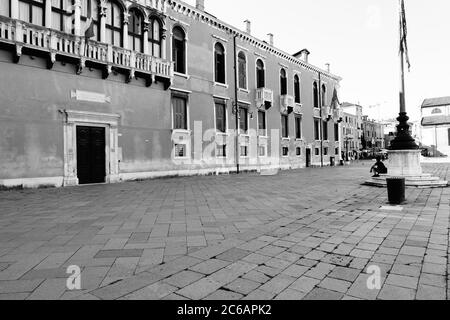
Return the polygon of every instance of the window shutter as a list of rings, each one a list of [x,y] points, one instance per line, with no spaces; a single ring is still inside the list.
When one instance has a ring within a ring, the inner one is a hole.
[[[450,127],[448,130],[448,144],[450,147]]]

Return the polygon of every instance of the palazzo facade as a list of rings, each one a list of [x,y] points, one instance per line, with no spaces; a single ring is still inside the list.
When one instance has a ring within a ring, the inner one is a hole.
[[[261,171],[265,168],[291,169],[334,164],[340,160],[342,111],[338,99],[340,77],[312,65],[308,61],[309,52],[305,49],[292,56],[273,46],[273,37],[264,42],[251,35],[250,21],[244,31],[226,24],[205,11],[203,1],[198,0],[195,7],[176,0],[1,0],[0,9],[0,187],[68,186],[93,183],[109,183],[166,176],[228,173],[243,170]],[[87,28],[93,33],[86,37]]]

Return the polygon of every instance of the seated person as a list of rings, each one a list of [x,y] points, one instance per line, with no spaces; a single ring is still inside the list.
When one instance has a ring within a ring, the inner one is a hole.
[[[386,167],[382,161],[380,156],[377,156],[376,159],[376,163],[371,167],[370,172],[372,172],[373,170],[374,174],[373,177],[379,177],[380,174],[387,174],[388,171]]]

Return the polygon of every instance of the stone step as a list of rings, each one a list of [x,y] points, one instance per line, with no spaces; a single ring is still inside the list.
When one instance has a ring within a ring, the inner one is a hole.
[[[405,185],[406,187],[427,188],[443,188],[448,187],[448,181],[446,181],[438,179],[439,180],[407,180],[405,181]],[[387,183],[385,179],[376,178],[372,178],[372,179],[365,181],[364,185],[380,187],[386,187]]]
[[[441,178],[437,177],[420,177],[417,176],[413,177],[405,177],[406,182],[413,182],[418,181],[422,182],[426,181],[428,182],[441,181]],[[380,177],[374,177],[371,179],[378,181],[386,181],[386,178]]]
[[[419,175],[401,175],[401,177],[405,177],[406,179],[425,178],[435,178],[437,177],[433,177],[431,174],[423,174]],[[383,179],[390,177],[399,177],[395,175],[384,174],[380,174],[380,177],[378,178],[385,178]]]

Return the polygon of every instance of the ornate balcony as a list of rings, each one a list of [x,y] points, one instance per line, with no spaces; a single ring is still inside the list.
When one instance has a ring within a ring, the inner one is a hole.
[[[56,60],[72,62],[77,65],[77,73],[80,74],[85,66],[92,67],[97,67],[103,69],[103,78],[107,78],[113,69],[126,74],[128,82],[137,74],[146,79],[147,86],[150,86],[155,80],[159,80],[165,84],[165,90],[169,87],[173,78],[173,62],[130,50],[90,40],[86,42],[84,37],[80,37],[1,16],[0,17],[0,42],[7,46],[14,48],[14,62],[18,62],[23,52],[39,55],[47,58],[47,67],[51,69]]]
[[[257,89],[256,90],[256,102],[257,108],[261,109],[262,108],[268,109],[272,106],[273,102],[273,91],[267,88],[259,88]]]
[[[314,118],[321,118],[321,115],[320,108],[314,108],[313,110],[313,114]]]
[[[295,114],[302,114],[302,110],[303,112],[302,107],[304,107],[300,104],[297,104],[297,102],[294,106],[293,111]]]
[[[341,122],[342,122],[343,116],[343,110],[340,108],[338,108],[333,110],[333,117],[336,121]]]
[[[280,112],[284,114],[290,114],[294,110],[295,102],[294,97],[290,95],[281,95],[280,98]]]
[[[324,108],[323,106],[323,114],[322,112],[323,119],[328,121],[332,119],[333,115],[333,111],[332,110],[329,106],[325,106]]]

